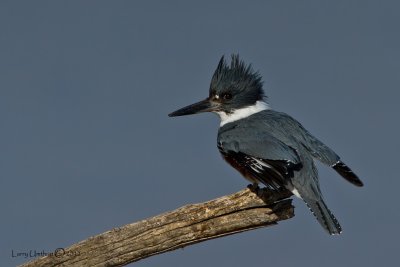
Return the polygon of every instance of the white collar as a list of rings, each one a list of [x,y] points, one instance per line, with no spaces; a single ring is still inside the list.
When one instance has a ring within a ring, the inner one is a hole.
[[[220,123],[220,127],[228,123],[236,121],[247,117],[264,110],[270,109],[270,107],[266,102],[262,101],[257,101],[255,104],[247,107],[234,110],[233,112],[228,114],[222,111],[216,112],[220,117],[221,121]]]

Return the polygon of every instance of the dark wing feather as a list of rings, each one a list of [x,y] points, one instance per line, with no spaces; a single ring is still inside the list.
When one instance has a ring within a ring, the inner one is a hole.
[[[266,133],[261,136],[259,135],[248,134],[244,135],[239,130],[234,129],[226,133],[222,132],[219,136],[218,147],[225,160],[229,163],[243,175],[250,180],[261,183],[273,189],[277,189],[286,185],[289,179],[293,177],[294,171],[298,171],[303,167],[295,150]]]
[[[358,177],[346,164],[341,161],[338,161],[336,164],[332,165],[332,168],[344,178],[351,183],[357,186],[363,186],[363,183]]]

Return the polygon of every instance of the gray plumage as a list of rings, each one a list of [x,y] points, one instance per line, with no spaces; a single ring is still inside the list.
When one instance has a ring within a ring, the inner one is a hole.
[[[307,131],[295,120],[289,116],[283,113],[270,110],[265,110],[238,121],[227,124],[220,128],[218,134],[218,143],[220,151],[224,156],[236,157],[232,154],[242,153],[255,160],[264,161],[267,168],[263,165],[249,169],[250,174],[244,174],[251,182],[260,183],[272,188],[278,188],[282,185],[290,190],[296,189],[301,198],[305,201],[323,227],[331,234],[338,234],[342,231],[339,223],[327,207],[323,199],[318,180],[318,175],[317,170],[313,161],[313,157],[321,161],[326,164],[331,165],[339,161],[339,157],[329,148],[314,137]],[[271,178],[274,172],[279,172],[281,180],[276,181]],[[288,170],[284,176],[285,171],[279,171],[278,166],[284,165]],[[294,170],[290,176],[290,168],[296,168],[296,165],[298,170]],[[275,164],[270,162],[275,160]],[[256,128],[257,131],[251,130]]]
[[[217,142],[218,148],[224,159],[250,181],[255,184],[263,184],[268,187],[274,189],[286,188],[305,201],[319,222],[330,234],[340,234],[342,230],[340,225],[325,203],[320,189],[317,170],[313,160],[318,160],[334,169],[347,180],[357,186],[363,186],[362,182],[340,158],[335,152],[308,132],[300,123],[287,114],[269,109],[262,101],[265,99],[260,75],[252,70],[251,65],[247,66],[234,54],[229,68],[222,57],[210,83],[209,98],[198,103],[185,107],[170,114],[170,116],[178,116],[210,111],[219,114],[221,118],[221,127],[219,128]]]

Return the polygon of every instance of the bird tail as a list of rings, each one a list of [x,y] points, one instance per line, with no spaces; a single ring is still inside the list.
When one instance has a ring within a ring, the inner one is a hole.
[[[342,233],[342,229],[338,221],[332,213],[328,208],[322,198],[318,200],[312,199],[304,199],[303,197],[303,199],[309,208],[312,213],[313,213],[317,220],[321,225],[329,234],[333,235],[337,235],[341,233]]]
[[[363,186],[363,183],[357,176],[346,164],[339,160],[339,161],[335,163],[332,167],[335,171],[348,181],[353,184],[357,186]]]

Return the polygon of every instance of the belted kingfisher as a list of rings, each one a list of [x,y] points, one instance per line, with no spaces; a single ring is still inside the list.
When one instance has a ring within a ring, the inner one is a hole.
[[[318,160],[331,167],[345,179],[356,186],[363,186],[362,182],[357,176],[340,158],[335,152],[311,134],[296,120],[284,113],[272,110],[265,100],[262,78],[258,72],[254,71],[251,65],[247,65],[236,55],[232,55],[230,67],[222,57],[212,78],[207,99],[180,109],[168,115],[172,117],[207,112],[212,112],[218,114],[221,120],[217,141],[218,148],[224,159],[254,185],[262,184],[274,190],[287,189],[305,202],[318,221],[331,235],[340,234],[342,230],[339,223],[325,203],[320,189],[317,170],[313,160]]]

